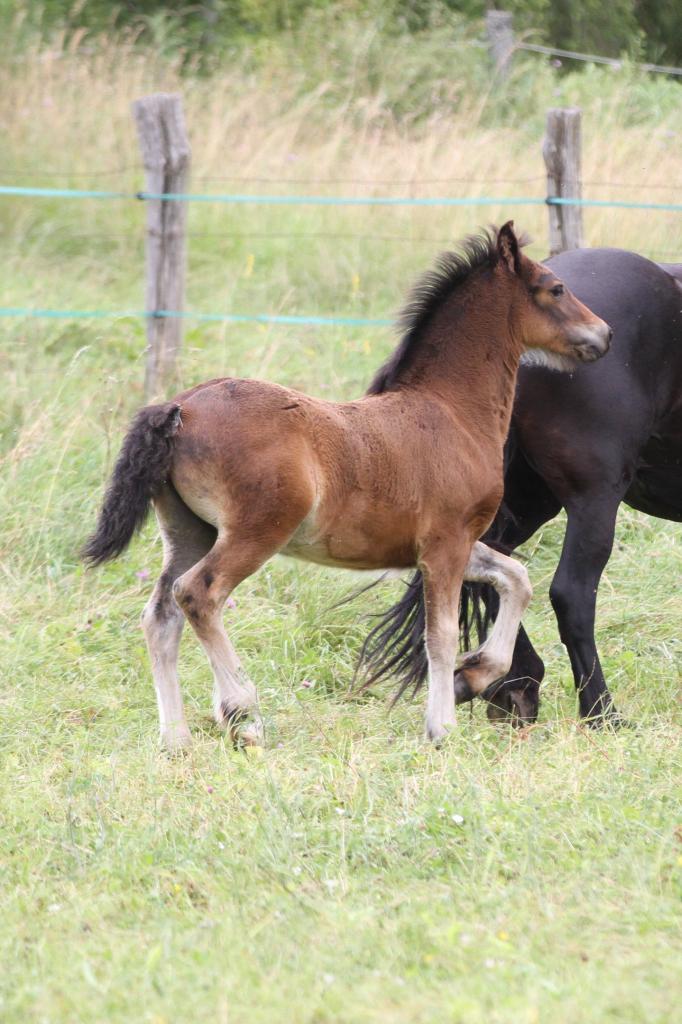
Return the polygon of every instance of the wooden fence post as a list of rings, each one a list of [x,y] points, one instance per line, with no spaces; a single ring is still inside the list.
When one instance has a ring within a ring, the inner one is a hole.
[[[147,345],[145,371],[145,400],[161,396],[174,379],[177,355],[181,346],[183,326],[181,318],[154,316],[159,311],[167,310],[180,313],[184,307],[186,246],[185,234],[186,203],[177,201],[145,200],[147,209],[146,274]],[[156,94],[134,101],[133,109],[145,171],[146,191],[153,194],[186,193],[189,174],[190,150],[186,132],[181,97],[168,94]]]
[[[547,111],[546,133],[543,145],[543,155],[547,170],[547,197],[582,198],[581,167],[581,110],[577,108],[554,108]],[[564,250],[579,248],[583,245],[582,206],[549,205],[549,240],[550,256]]]
[[[488,9],[486,13],[486,30],[490,53],[498,76],[503,79],[508,76],[515,45],[513,26],[513,17],[510,12]]]

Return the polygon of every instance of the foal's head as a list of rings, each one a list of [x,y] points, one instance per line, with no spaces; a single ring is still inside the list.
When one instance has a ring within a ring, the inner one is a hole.
[[[610,327],[576,298],[553,271],[525,256],[510,220],[497,232],[497,272],[509,276],[516,286],[512,306],[512,315],[515,332],[525,351],[524,362],[534,362],[562,369],[570,369],[580,362],[591,362],[603,356],[608,350],[612,334]]]

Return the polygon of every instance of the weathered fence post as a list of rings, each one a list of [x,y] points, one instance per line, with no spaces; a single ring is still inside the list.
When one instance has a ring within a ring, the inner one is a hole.
[[[158,311],[182,312],[184,305],[186,203],[177,201],[147,200],[146,273],[147,346],[145,372],[145,398],[160,397],[175,375],[176,359],[182,340],[182,319],[178,317],[158,317]],[[189,174],[190,150],[185,127],[181,96],[167,94],[155,94],[133,102],[133,109],[145,171],[146,191],[153,194],[186,193]]]
[[[497,74],[502,78],[506,78],[509,73],[515,44],[513,26],[513,16],[510,12],[487,9],[486,14],[486,30],[490,52]]]
[[[582,198],[581,169],[581,110],[577,108],[554,108],[547,111],[546,133],[543,145],[543,155],[547,170],[547,197]],[[549,244],[551,256],[563,250],[579,248],[583,245],[582,207],[549,204]]]

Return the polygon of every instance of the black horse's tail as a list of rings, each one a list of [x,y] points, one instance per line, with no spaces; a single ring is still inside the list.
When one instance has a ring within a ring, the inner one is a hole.
[[[96,529],[82,548],[82,558],[94,566],[114,558],[123,552],[146,518],[152,498],[157,494],[167,477],[172,457],[173,439],[181,425],[180,406],[174,402],[144,407],[135,417],[124,440],[105,494]]]
[[[407,583],[402,597],[380,617],[366,638],[360,651],[355,675],[362,678],[361,687],[365,688],[390,676],[397,679],[398,686],[393,698],[394,703],[409,689],[415,694],[426,680],[428,669],[425,641],[425,607],[421,572],[416,571]],[[472,650],[472,638],[475,632],[479,644],[483,643],[498,611],[498,599],[495,589],[487,584],[464,582],[461,590],[459,614],[460,645],[462,650]],[[485,544],[503,553],[510,553],[501,542],[505,525],[514,516],[503,501],[490,528],[482,539]],[[505,448],[505,473],[515,447],[515,440],[511,432]]]

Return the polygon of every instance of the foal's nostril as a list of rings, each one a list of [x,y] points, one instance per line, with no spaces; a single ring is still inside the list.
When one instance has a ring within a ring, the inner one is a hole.
[[[609,344],[610,344],[613,338],[613,332],[612,328],[608,327],[608,332],[607,339]]]
[[[605,346],[591,343],[583,343],[578,350],[579,356],[583,362],[593,362],[605,354],[606,350]]]

